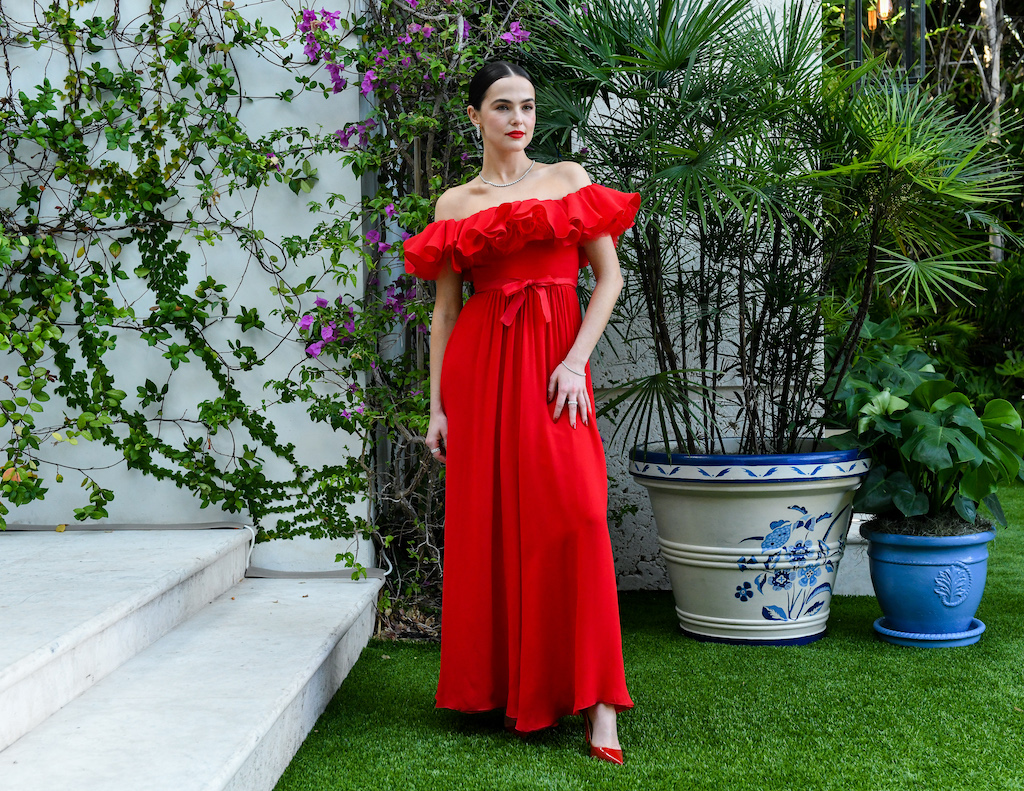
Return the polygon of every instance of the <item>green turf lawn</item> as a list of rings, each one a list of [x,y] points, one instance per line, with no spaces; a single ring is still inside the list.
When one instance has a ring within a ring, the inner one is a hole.
[[[764,648],[699,643],[678,633],[670,592],[627,592],[620,596],[627,678],[637,708],[619,716],[619,730],[627,765],[618,768],[586,757],[580,718],[564,718],[558,727],[522,740],[503,732],[501,714],[465,715],[432,708],[440,654],[438,645],[372,641],[278,784],[277,791],[316,791],[331,789],[746,789],[761,791],[797,789],[922,789],[1024,789],[1024,488],[1018,487],[1001,497],[1012,525],[992,545],[987,587],[978,615],[988,626],[979,644],[969,647],[926,650],[893,646],[875,639],[871,622],[881,614],[873,597],[836,597],[826,638],[806,647]]]

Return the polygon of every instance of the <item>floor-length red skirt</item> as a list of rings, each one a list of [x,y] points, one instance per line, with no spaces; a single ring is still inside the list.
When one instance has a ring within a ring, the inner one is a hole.
[[[603,445],[594,417],[572,429],[567,407],[556,423],[546,395],[548,379],[573,344],[582,320],[575,286],[579,257],[575,248],[531,244],[499,266],[490,266],[476,278],[476,293],[462,310],[445,352],[440,391],[448,423],[441,665],[436,705],[468,712],[504,708],[522,732],[543,728],[601,701],[621,709],[633,706],[625,682],[614,568],[607,522],[607,476]],[[536,277],[537,254],[550,257],[546,276]],[[593,404],[589,365],[586,385]]]

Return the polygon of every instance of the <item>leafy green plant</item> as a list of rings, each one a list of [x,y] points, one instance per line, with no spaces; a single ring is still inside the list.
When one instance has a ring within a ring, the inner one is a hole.
[[[258,315],[224,296],[228,286],[211,275],[196,279],[191,250],[234,242],[238,259],[256,261],[271,282],[287,282],[278,254],[244,211],[226,211],[220,199],[232,194],[243,208],[269,179],[268,157],[237,117],[236,104],[244,94],[230,52],[273,60],[280,32],[231,8],[199,7],[181,18],[167,14],[164,2],[154,2],[140,18],[76,17],[82,6],[40,1],[5,10],[1,38],[8,89],[0,104],[3,194],[0,212],[5,239],[0,272],[0,347],[6,365],[0,400],[4,476],[0,494],[0,528],[10,508],[42,498],[70,472],[78,472],[88,500],[68,514],[67,521],[105,518],[116,493],[102,485],[93,468],[94,453],[51,455],[50,446],[94,442],[111,448],[124,465],[192,492],[202,507],[215,504],[273,531],[281,514],[283,535],[305,522],[319,530],[308,472],[262,412],[245,404],[238,378],[267,361],[258,339],[267,329]],[[176,385],[182,370],[205,383],[206,400],[195,399],[176,415],[163,408],[186,392]],[[40,51],[48,64],[34,86],[25,81],[24,61]],[[118,363],[129,349],[151,361],[146,372]],[[238,335],[226,348],[216,340],[224,326],[238,325]],[[273,457],[287,473],[272,481],[263,464]]]
[[[958,371],[958,386],[982,407],[989,398],[1002,397],[1024,414],[1022,382],[993,370],[1006,361],[1006,352],[1024,352],[1024,326],[1004,319],[1024,312],[1024,275],[1019,240],[1024,229],[1020,188],[1012,196],[989,204],[985,210],[997,219],[1000,227],[990,228],[965,216],[941,222],[962,245],[961,252],[952,251],[943,267],[940,260],[904,261],[905,248],[883,240],[867,316],[879,323],[889,316],[898,315],[905,334],[918,336],[912,345],[919,345],[947,368]],[[925,81],[901,114],[905,116],[913,103],[947,116],[979,141],[991,140],[976,152],[984,159],[999,154],[1011,169],[1020,169],[1024,127],[1019,123],[1024,97],[1021,69],[1020,21],[993,7],[987,11],[1000,17],[1004,33],[996,42],[987,41],[978,6],[954,0],[927,4],[928,70]],[[865,227],[875,195],[851,196],[846,213],[836,211],[831,262],[837,273],[837,288],[855,307],[831,326],[833,334],[841,333],[863,303],[869,237]],[[844,35],[852,32],[849,15],[843,4],[823,3],[826,61],[839,65],[849,57],[844,50]],[[907,193],[908,203],[898,208],[897,227],[904,217],[913,226],[918,197]],[[860,132],[857,155],[862,159],[874,148]],[[916,163],[918,172],[942,166],[942,157]],[[884,129],[899,117],[893,114],[869,137],[881,142]],[[887,26],[880,24],[874,36],[888,40]],[[999,77],[1003,92],[992,93],[992,77]],[[963,154],[946,157],[951,164],[963,161]],[[997,113],[990,112],[994,104],[1002,105]],[[879,230],[887,235],[887,219]]]
[[[935,369],[934,361],[921,351],[902,345],[889,345],[883,341],[874,344],[853,363],[836,393],[850,431],[829,440],[839,448],[859,448],[872,458],[872,470],[855,496],[854,509],[891,517],[935,516],[954,511],[966,522],[974,524],[979,504],[983,502],[1000,524],[1007,524],[997,496],[998,488],[1024,478],[1024,431],[1019,413],[1004,399],[991,399],[980,412],[965,393]],[[893,337],[899,327],[890,322],[888,326],[864,325],[877,338]]]
[[[823,78],[820,66],[820,20],[797,2],[779,12],[755,10],[743,1],[599,0],[579,11],[545,0],[557,26],[539,56],[554,67],[545,83],[557,86],[538,99],[566,126],[575,121],[585,164],[602,181],[640,192],[645,199],[636,224],[622,239],[619,250],[627,283],[612,323],[643,373],[624,381],[602,409],[634,441],[664,443],[670,453],[716,453],[734,439],[743,453],[793,452],[813,430],[819,408],[821,307],[825,279],[822,270],[822,163],[831,161],[834,137],[830,124],[856,74]],[[645,373],[646,361],[654,361],[655,371]]]

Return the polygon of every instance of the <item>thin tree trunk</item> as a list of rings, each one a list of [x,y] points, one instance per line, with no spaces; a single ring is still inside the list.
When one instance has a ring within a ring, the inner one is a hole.
[[[876,203],[872,213],[872,221],[869,246],[861,298],[858,310],[840,347],[825,376],[826,383],[839,368],[831,396],[834,398],[856,351],[861,330],[867,317],[874,289],[875,273],[877,267],[878,245],[880,240],[881,218],[880,203]]]
[[[987,93],[992,113],[988,131],[991,140],[998,141],[1001,129],[1001,121],[1000,116],[1003,93],[1001,81],[1001,51],[1003,39],[1002,27],[1003,15],[1001,0],[979,0],[980,24],[984,30],[983,69],[982,78],[988,87]],[[1003,260],[1003,243],[1002,236],[994,231],[990,231],[990,259],[997,263]]]

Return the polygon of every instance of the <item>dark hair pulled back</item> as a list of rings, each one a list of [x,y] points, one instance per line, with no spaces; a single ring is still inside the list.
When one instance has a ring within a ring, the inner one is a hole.
[[[521,65],[507,61],[499,60],[486,63],[476,72],[469,85],[468,92],[468,100],[470,105],[479,111],[485,95],[490,86],[499,79],[511,76],[517,76],[522,77],[533,83],[532,79],[527,71]]]

